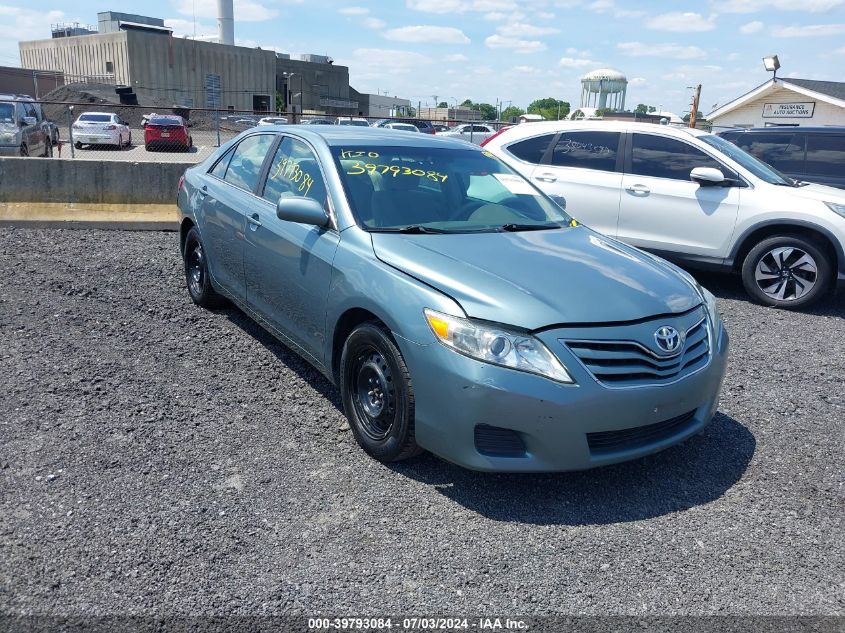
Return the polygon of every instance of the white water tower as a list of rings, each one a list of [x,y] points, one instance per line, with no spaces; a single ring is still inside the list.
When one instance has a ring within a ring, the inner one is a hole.
[[[218,16],[218,35],[219,43],[227,45],[235,45],[234,34],[234,25],[233,0],[217,0]]]
[[[628,82],[624,74],[614,69],[604,68],[592,71],[584,75],[581,80],[582,90],[580,107],[585,108],[593,108],[600,109],[609,108],[615,111],[624,110],[627,87]]]

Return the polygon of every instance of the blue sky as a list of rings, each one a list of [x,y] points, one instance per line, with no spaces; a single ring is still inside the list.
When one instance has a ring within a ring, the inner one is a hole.
[[[701,0],[682,14],[681,3],[620,0],[235,0],[235,30],[237,43],[285,52],[327,54],[350,68],[351,85],[364,92],[382,91],[424,103],[470,99],[494,103],[497,99],[524,107],[533,99],[551,96],[577,104],[580,97],[579,76],[600,66],[620,69],[629,79],[627,108],[643,102],[682,114],[689,109],[691,86],[702,82],[702,111],[735,97],[768,79],[760,58],[773,52],[780,56],[783,76],[845,81],[845,0]],[[43,0],[0,0],[0,65],[19,65],[16,41],[49,37],[50,22],[75,21],[95,24],[98,10],[132,11],[163,18],[179,33],[216,34],[216,0],[149,0],[142,5],[125,0],[71,1]]]

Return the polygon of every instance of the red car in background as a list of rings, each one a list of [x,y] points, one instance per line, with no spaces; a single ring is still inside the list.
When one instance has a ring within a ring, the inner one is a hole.
[[[156,149],[189,151],[193,145],[192,139],[183,118],[175,115],[151,115],[144,124],[145,150],[150,151]]]

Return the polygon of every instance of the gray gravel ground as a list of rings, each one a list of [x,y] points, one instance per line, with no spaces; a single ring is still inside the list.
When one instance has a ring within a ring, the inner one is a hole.
[[[732,358],[718,418],[704,434],[654,457],[590,472],[534,476],[492,475],[466,471],[429,456],[389,467],[370,460],[355,444],[339,408],[338,393],[318,373],[235,309],[207,312],[190,303],[181,275],[176,234],[0,229],[0,613],[73,614],[381,614],[600,613],[627,614],[844,614],[842,456],[845,411],[845,300],[841,296],[808,313],[781,312],[749,303],[733,277],[702,277],[718,296],[732,337]]]

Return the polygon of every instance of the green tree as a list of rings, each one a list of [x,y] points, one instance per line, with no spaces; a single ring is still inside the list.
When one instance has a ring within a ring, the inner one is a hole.
[[[539,114],[548,120],[554,120],[566,118],[570,112],[571,107],[569,102],[558,100],[552,97],[540,99],[534,101],[528,106],[527,111],[529,113]]]
[[[447,102],[443,101],[442,101],[437,104],[437,108],[448,108],[449,106]]]
[[[474,105],[472,101],[473,100],[467,99],[460,104],[461,108],[465,108],[472,109]]]
[[[610,113],[614,111],[613,109],[609,108],[601,108],[596,110],[596,116],[602,117],[605,115]]]
[[[510,106],[501,112],[501,119],[504,121],[509,121],[517,119],[520,116],[526,112],[524,110],[516,106]]]
[[[635,113],[641,114],[654,113],[658,109],[653,106],[647,105],[642,103],[637,105],[637,106],[634,110]]]
[[[495,106],[487,103],[480,103],[475,106],[480,110],[483,120],[496,120],[498,114],[497,110]]]
[[[696,114],[696,120],[697,122],[701,122],[705,121],[705,119],[703,113],[699,110]],[[690,118],[690,113],[688,113],[683,117],[683,121],[688,122],[689,122]]]

